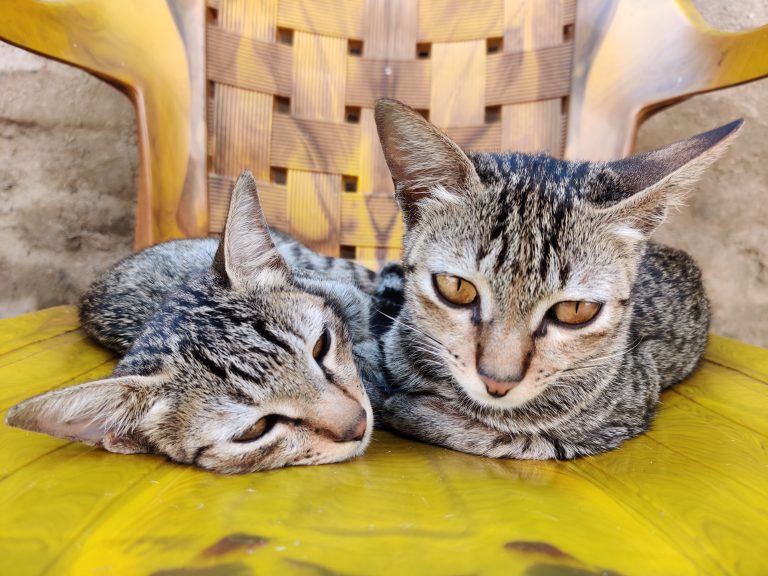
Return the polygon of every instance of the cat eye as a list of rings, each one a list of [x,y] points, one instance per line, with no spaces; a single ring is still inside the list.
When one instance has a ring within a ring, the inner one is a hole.
[[[235,438],[232,439],[232,442],[239,443],[246,443],[255,441],[267,434],[281,418],[277,415],[268,415],[261,418],[252,425],[243,433]]]
[[[559,323],[571,326],[577,326],[585,324],[593,319],[600,310],[602,305],[600,303],[588,301],[564,301],[556,304],[551,308],[548,315]]]
[[[329,350],[330,344],[330,335],[327,329],[324,329],[320,337],[316,342],[313,348],[312,353],[314,359],[319,363],[320,363]]]
[[[435,274],[433,277],[435,287],[439,295],[447,301],[452,304],[460,306],[466,306],[473,303],[477,298],[477,291],[474,285],[468,281],[460,277],[446,274]]]

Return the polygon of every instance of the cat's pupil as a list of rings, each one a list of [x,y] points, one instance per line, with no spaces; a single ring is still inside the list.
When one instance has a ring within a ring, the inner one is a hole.
[[[551,318],[562,324],[573,326],[577,326],[587,323],[595,317],[601,308],[601,304],[596,302],[586,301],[564,301],[558,303],[551,308],[548,314]]]
[[[465,306],[473,303],[477,298],[477,291],[474,285],[468,281],[460,277],[447,274],[435,274],[433,277],[434,286],[439,295],[445,300],[454,305]]]

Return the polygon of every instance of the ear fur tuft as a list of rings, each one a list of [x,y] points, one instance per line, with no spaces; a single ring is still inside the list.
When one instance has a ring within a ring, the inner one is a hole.
[[[417,220],[419,201],[434,194],[437,189],[456,195],[464,194],[477,177],[472,163],[460,148],[439,130],[411,108],[396,100],[382,99],[375,104],[375,119],[385,158],[395,183],[396,197],[408,225]]]
[[[80,441],[92,445],[100,445],[111,451],[126,453],[147,452],[146,446],[137,430],[146,415],[157,400],[156,392],[162,379],[158,376],[127,376],[111,378],[52,391],[30,398],[11,408],[4,419],[8,425],[65,439]]]
[[[638,230],[647,237],[665,218],[669,208],[682,204],[688,189],[697,181],[708,166],[723,155],[742,127],[744,120],[737,120],[728,124],[660,149],[605,164],[606,168],[613,172],[619,180],[624,196],[618,203],[598,211],[625,225]]]

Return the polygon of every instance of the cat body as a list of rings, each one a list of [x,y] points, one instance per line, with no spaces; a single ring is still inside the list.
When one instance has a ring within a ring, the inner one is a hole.
[[[381,295],[397,296],[390,309],[402,308],[383,337],[385,363],[393,393],[383,404],[383,424],[410,437],[462,451],[494,457],[537,459],[563,459],[607,451],[648,429],[658,403],[660,391],[686,377],[700,360],[707,338],[709,307],[697,266],[685,253],[650,242],[648,237],[682,195],[682,188],[722,151],[741,123],[734,123],[652,153],[610,163],[567,162],[544,155],[465,153],[413,110],[395,101],[380,101],[375,112],[378,128],[405,222],[403,265],[383,270]]]
[[[382,345],[390,386],[396,392],[386,401],[382,414],[384,424],[394,430],[419,440],[485,456],[525,459],[566,459],[616,448],[625,440],[646,431],[657,408],[660,391],[684,379],[695,368],[706,344],[709,313],[708,303],[702,288],[699,269],[687,254],[651,241],[642,259],[626,312],[633,317],[626,334],[617,334],[617,352],[608,352],[585,364],[599,373],[599,378],[580,377],[578,367],[568,368],[551,385],[555,393],[542,394],[519,408],[493,409],[472,401],[455,385],[445,385],[453,379],[422,354],[412,352],[426,344],[413,339],[415,330],[424,330],[422,325],[398,320],[396,310],[403,305],[392,304],[395,321],[390,321]],[[384,299],[405,299],[404,274],[391,267],[382,274],[381,283],[390,285]],[[677,309],[681,302],[687,302],[688,311],[678,315],[685,320],[677,323],[668,311]],[[570,387],[568,396],[561,393],[564,386]],[[402,317],[409,317],[407,307]]]
[[[247,172],[236,183],[222,240],[177,241],[152,248],[124,261],[88,291],[82,313],[87,328],[112,348],[127,352],[108,379],[41,394],[10,409],[5,419],[10,425],[98,445],[116,453],[160,453],[175,461],[233,474],[286,466],[335,462],[361,455],[370,440],[374,417],[366,386],[377,394],[378,348],[368,329],[371,297],[355,284],[356,273],[364,285],[369,274],[340,263],[336,280],[310,270],[289,267],[286,256],[304,263],[302,251],[286,239],[281,253],[276,247],[260,209],[254,179]]]
[[[210,267],[219,245],[219,239],[211,237],[168,241],[147,248],[124,259],[94,282],[80,300],[80,320],[87,332],[102,344],[121,354],[125,353],[140,332],[144,324],[157,310],[167,295],[186,284],[192,277],[206,273]],[[375,292],[376,275],[368,269],[349,260],[323,256],[311,250],[287,234],[271,228],[270,235],[277,249],[289,268],[300,273],[314,272],[317,278],[350,285],[367,294]]]

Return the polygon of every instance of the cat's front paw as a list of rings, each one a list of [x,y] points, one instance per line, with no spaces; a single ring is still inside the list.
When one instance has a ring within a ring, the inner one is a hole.
[[[445,412],[440,410],[439,398],[431,396],[414,395],[397,392],[389,396],[383,403],[381,410],[381,419],[384,427],[410,437],[425,441],[430,442],[436,431],[447,425]]]
[[[504,458],[530,460],[546,460],[550,459],[565,460],[589,453],[580,451],[578,447],[545,434],[505,432],[491,427],[462,412],[447,399],[434,395],[416,395],[395,393],[384,402],[381,411],[381,425],[386,428],[413,439],[442,446],[462,452],[494,458]]]
[[[488,456],[489,447],[498,441],[499,433],[489,428],[457,410],[452,404],[450,400],[437,395],[427,394],[413,394],[395,393],[384,402],[381,412],[382,424],[386,428],[413,439],[467,453]]]

